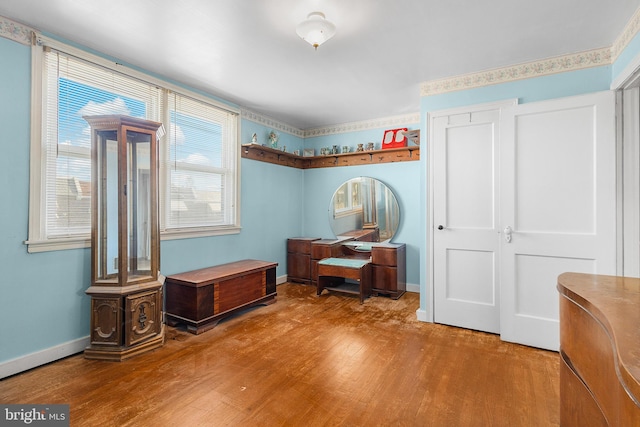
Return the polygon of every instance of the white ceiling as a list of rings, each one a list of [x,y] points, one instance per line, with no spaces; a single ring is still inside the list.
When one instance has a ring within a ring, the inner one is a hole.
[[[202,90],[302,130],[330,125],[419,112],[421,82],[598,48],[611,46],[640,5],[639,0],[209,0],[0,0],[0,15],[47,33],[62,37],[158,74]],[[321,10],[337,27],[336,36],[316,50],[296,36],[295,26],[314,10]]]

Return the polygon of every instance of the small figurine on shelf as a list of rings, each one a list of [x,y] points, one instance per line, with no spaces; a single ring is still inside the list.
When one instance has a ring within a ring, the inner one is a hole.
[[[269,134],[269,140],[271,148],[277,148],[278,136],[275,131],[271,131]]]
[[[350,147],[345,145],[345,146],[342,147],[342,153],[348,153],[350,151]]]
[[[363,145],[365,144],[361,143],[358,143],[357,146],[356,152],[362,152],[364,151],[364,147]]]
[[[258,144],[258,138],[256,133],[253,133],[251,140],[251,144]]]

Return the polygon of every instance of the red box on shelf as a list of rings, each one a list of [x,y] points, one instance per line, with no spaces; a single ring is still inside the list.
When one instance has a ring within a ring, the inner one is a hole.
[[[382,149],[397,148],[406,147],[408,140],[404,133],[408,128],[401,128],[397,129],[385,130],[384,135],[381,145]]]

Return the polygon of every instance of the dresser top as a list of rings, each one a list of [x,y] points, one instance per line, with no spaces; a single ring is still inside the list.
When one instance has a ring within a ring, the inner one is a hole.
[[[640,397],[640,279],[624,277],[574,273],[564,273],[558,277],[558,290],[562,296],[573,301],[598,320],[606,330],[611,338],[613,346],[617,354],[619,370],[619,375],[634,394],[636,398]]]

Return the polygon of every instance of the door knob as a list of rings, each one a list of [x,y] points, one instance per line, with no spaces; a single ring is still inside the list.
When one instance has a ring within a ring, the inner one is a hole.
[[[444,226],[443,225],[439,225],[437,228],[439,229],[437,230],[443,230],[444,228]]]
[[[504,237],[506,242],[509,243],[510,243],[512,239],[512,235],[513,231],[511,227],[510,226],[506,226],[504,230]]]

